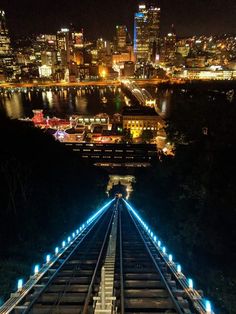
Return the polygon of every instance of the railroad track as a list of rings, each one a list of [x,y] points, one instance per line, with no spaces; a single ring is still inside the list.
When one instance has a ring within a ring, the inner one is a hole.
[[[125,201],[121,199],[116,199],[96,218],[87,221],[88,226],[81,231],[70,245],[59,254],[56,259],[41,276],[25,293],[27,286],[23,288],[0,308],[0,314],[14,313],[21,314],[47,314],[51,313],[55,314],[118,313],[167,313],[171,314],[178,313],[213,313],[209,304],[204,302],[203,298],[192,286],[188,287],[188,281],[161,244],[131,206]]]

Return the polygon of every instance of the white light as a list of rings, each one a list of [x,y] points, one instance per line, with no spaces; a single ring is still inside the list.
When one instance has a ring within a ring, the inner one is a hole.
[[[211,304],[209,300],[206,300],[205,305],[206,311],[207,313],[211,313],[212,309],[211,311]]]
[[[158,244],[158,246],[161,247],[161,241],[159,239]]]
[[[46,257],[46,263],[49,263],[50,261],[50,257],[49,253]]]
[[[153,237],[153,232],[151,232],[151,237]]]
[[[70,236],[67,238],[68,244],[71,240],[71,237]]]
[[[170,253],[169,255],[169,261],[172,262],[173,261],[173,257]]]
[[[79,231],[77,228],[76,233],[78,236]]]
[[[39,271],[39,265],[35,265],[34,270],[34,274],[37,275]]]
[[[57,246],[55,249],[55,255],[57,255],[59,251],[59,248]]]
[[[21,291],[23,286],[23,279],[19,279],[17,285],[17,287],[18,291]]]
[[[155,235],[154,238],[155,243],[157,239]]]
[[[178,264],[177,267],[177,272],[180,273],[181,273],[182,269],[181,271],[181,265]]]
[[[82,228],[85,228],[85,225],[83,223]]]
[[[162,250],[165,255],[166,252],[166,247],[163,247]]]
[[[193,280],[192,279],[188,279],[188,287],[191,289],[193,289]]]
[[[82,227],[80,227],[80,232],[82,229]]]
[[[73,239],[75,237],[75,233],[73,233],[72,235]]]
[[[62,243],[62,247],[64,248],[66,244],[64,240]]]

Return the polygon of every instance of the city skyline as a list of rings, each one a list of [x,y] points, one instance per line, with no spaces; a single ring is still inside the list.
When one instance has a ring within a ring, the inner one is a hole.
[[[2,0],[1,9],[6,11],[8,21],[8,25],[11,35],[19,35],[35,33],[55,33],[60,27],[64,27],[72,23],[78,28],[84,28],[85,32],[85,36],[89,39],[94,39],[101,36],[111,40],[114,34],[113,29],[118,24],[122,24],[127,25],[129,31],[133,36],[133,20],[134,14],[137,10],[139,1],[135,1],[127,2],[123,0],[115,2],[103,1],[98,7],[95,0],[91,0],[89,3],[78,3],[75,1],[70,1],[70,6],[66,7],[61,0],[55,4],[51,4],[43,0],[39,3],[36,2],[32,3],[27,0],[23,0],[19,3],[14,1],[10,3],[5,0]],[[236,11],[236,3],[232,0],[223,1],[219,0],[208,0],[203,3],[194,1],[178,0],[165,1],[161,0],[153,3],[161,8],[161,36],[165,35],[169,30],[171,24],[175,24],[178,36],[183,36],[203,34],[214,34],[233,33],[235,29],[236,25],[234,18]],[[34,19],[28,19],[33,15]]]

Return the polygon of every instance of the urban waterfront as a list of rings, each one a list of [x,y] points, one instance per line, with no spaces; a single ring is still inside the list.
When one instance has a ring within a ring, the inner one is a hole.
[[[109,115],[122,112],[122,108],[127,105],[132,105],[132,101],[122,92],[120,87],[107,86],[105,87],[98,87],[88,86],[79,88],[75,87],[47,88],[39,88],[33,89],[29,88],[6,90],[0,94],[0,103],[1,107],[8,117],[13,118],[18,118],[33,117],[33,109],[43,109],[44,115],[55,116],[61,118],[65,118],[73,114],[82,115],[95,115],[101,113],[105,113]],[[168,102],[169,92],[158,94],[158,89],[155,85],[146,87],[152,95],[157,101],[157,106],[165,113]]]
[[[1,106],[8,116],[12,118],[17,118],[32,117],[33,113],[32,110],[37,109],[43,109],[44,115],[55,116],[61,118],[65,118],[72,114],[85,115],[95,115],[101,113],[106,113],[110,115],[121,112],[121,110],[125,104],[125,99],[123,94],[119,88],[109,87],[102,88],[92,87],[86,87],[82,88],[55,88],[29,90],[27,89],[2,95],[0,99]]]

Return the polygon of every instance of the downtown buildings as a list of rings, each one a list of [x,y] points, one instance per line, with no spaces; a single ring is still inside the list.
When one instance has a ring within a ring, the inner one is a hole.
[[[11,76],[13,71],[13,65],[14,67],[13,60],[12,51],[10,43],[10,39],[7,27],[6,22],[5,12],[2,10],[0,10],[0,81],[5,79],[7,77]]]
[[[134,24],[134,51],[137,63],[146,63],[151,62],[155,63],[158,59],[159,48],[160,42],[160,8],[154,5],[139,4],[139,12],[135,13]]]
[[[161,10],[157,2],[146,2],[138,5],[134,18],[133,39],[131,34],[132,30],[128,30],[126,25],[115,25],[114,30],[114,38],[110,40],[99,38],[93,41],[87,41],[83,29],[79,30],[72,25],[60,29],[54,34],[43,34],[19,38],[11,42],[8,31],[5,12],[0,9],[0,82],[8,81],[13,82],[41,82],[45,81],[74,82],[86,80],[97,80],[116,79],[120,77],[127,77],[147,79],[152,78],[168,79],[172,78],[195,79],[231,79],[236,77],[236,39],[235,35],[211,36],[193,36],[189,38],[182,38],[178,36],[173,25],[167,34],[161,34]]]

